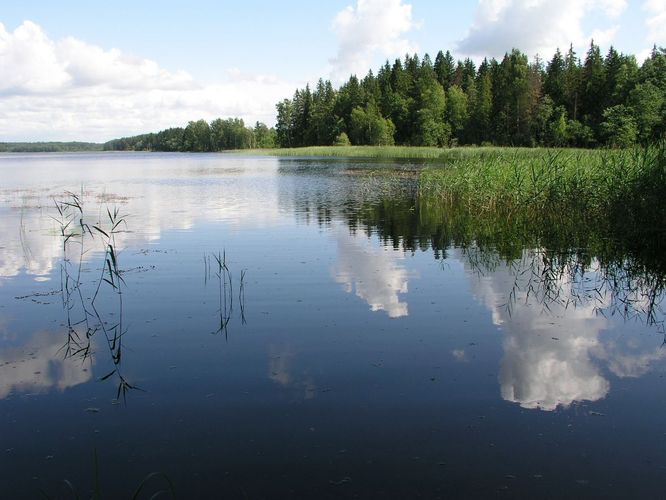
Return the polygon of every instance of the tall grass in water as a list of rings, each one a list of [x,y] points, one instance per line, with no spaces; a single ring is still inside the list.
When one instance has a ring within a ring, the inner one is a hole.
[[[92,339],[99,331],[103,332],[113,365],[113,370],[99,379],[106,380],[115,375],[118,379],[117,400],[122,395],[125,401],[127,391],[139,388],[128,381],[121,372],[123,336],[127,333],[123,326],[123,299],[122,288],[125,284],[119,264],[119,259],[116,242],[116,235],[125,231],[126,222],[117,209],[106,209],[107,221],[103,217],[93,225],[86,224],[83,203],[80,196],[68,192],[68,198],[54,201],[58,217],[53,217],[56,222],[62,239],[63,253],[61,268],[61,291],[68,329],[67,339],[63,347],[65,357],[80,357],[84,361],[89,360],[92,354]],[[94,292],[91,299],[83,294],[82,270],[84,255],[89,242],[100,241],[103,249],[103,255],[99,278],[93,284]],[[109,326],[96,306],[96,302],[103,284],[107,284],[117,297],[116,323]],[[74,269],[70,248],[73,244],[79,246],[78,265]]]
[[[204,285],[211,281],[214,276],[217,281],[219,313],[219,325],[216,331],[212,332],[214,334],[224,333],[226,339],[228,339],[228,326],[233,314],[233,281],[231,271],[227,265],[226,250],[223,250],[221,253],[205,254],[203,258],[204,264]],[[241,323],[246,324],[245,313],[245,283],[246,269],[240,271],[239,291],[238,296],[239,302]]]
[[[448,148],[409,146],[312,146],[308,147],[263,149],[233,151],[228,154],[251,154],[271,156],[300,157],[335,157],[358,158],[407,159],[413,159],[436,160],[440,162],[445,162],[465,157],[476,158],[483,156],[496,154],[503,151],[510,151],[515,156],[527,158],[539,157],[543,155],[546,150],[542,148],[477,147],[464,147]],[[567,149],[566,151],[586,152],[588,150],[577,150]]]
[[[166,484],[166,488],[163,487],[152,494],[149,498],[154,499],[165,497],[176,498],[175,490],[171,479],[165,474],[161,472],[151,472],[144,477],[136,487],[131,497],[126,497],[135,500],[142,498],[142,493],[147,492],[146,495],[150,495],[152,491],[147,488],[150,483],[153,490],[159,479],[164,484]],[[100,480],[99,466],[97,454],[97,450],[93,449],[93,485],[90,498],[93,500],[100,500],[103,498]],[[61,480],[61,490],[66,490],[65,497],[77,499],[82,498],[74,484],[68,479]],[[41,496],[49,500],[51,499],[64,498],[60,495],[53,497],[43,490],[40,490]]]
[[[666,142],[651,147],[628,150],[601,150],[591,151],[543,150],[537,155],[526,155],[523,151],[494,149],[474,155],[462,155],[442,166],[428,168],[421,175],[420,188],[423,193],[440,195],[442,201],[464,206],[476,212],[489,210],[502,212],[508,216],[527,211],[537,216],[552,215],[559,211],[562,216],[579,214],[589,217],[606,217],[610,212],[624,219],[638,215],[662,221],[666,191]]]
[[[276,156],[283,156],[296,157],[300,156],[313,157],[336,157],[359,158],[390,158],[413,159],[439,159],[446,155],[448,150],[434,147],[381,146],[313,146],[311,147],[266,149],[258,150],[244,150],[239,152],[243,154],[254,154]]]

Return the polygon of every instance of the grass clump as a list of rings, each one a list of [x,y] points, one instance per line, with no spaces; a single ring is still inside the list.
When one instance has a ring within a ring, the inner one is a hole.
[[[420,190],[430,195],[435,194],[450,205],[463,206],[477,214],[486,211],[499,212],[509,217],[520,213],[540,217],[548,216],[600,218],[614,216],[630,224],[639,216],[644,227],[646,217],[656,223],[664,220],[664,191],[666,187],[666,142],[651,147],[626,150],[537,150],[536,155],[513,149],[491,149],[475,154],[461,154],[440,167],[432,167],[425,170],[420,177]]]

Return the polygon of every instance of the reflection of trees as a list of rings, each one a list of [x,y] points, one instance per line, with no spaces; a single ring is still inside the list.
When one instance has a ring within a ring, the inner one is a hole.
[[[482,274],[506,263],[513,269],[516,279],[512,286],[524,288],[531,297],[539,297],[544,308],[554,303],[567,304],[571,307],[594,303],[602,296],[610,299],[603,312],[624,315],[627,319],[640,318],[650,325],[663,321],[662,304],[666,282],[666,233],[656,226],[654,216],[646,217],[643,224],[633,208],[624,219],[617,212],[589,220],[575,210],[548,213],[513,207],[497,207],[493,210],[476,210],[446,202],[432,190],[419,188],[417,167],[392,166],[379,162],[329,162],[315,168],[308,163],[293,160],[281,163],[280,171],[288,177],[308,177],[308,182],[288,184],[288,180],[281,180],[281,204],[294,203],[294,211],[301,220],[327,225],[333,220],[344,220],[352,234],[359,232],[377,235],[384,244],[410,252],[432,250],[436,259],[445,258],[452,247],[460,248],[474,270]]]
[[[556,303],[572,307],[595,303],[602,296],[610,299],[603,312],[644,320],[648,324],[663,322],[662,305],[666,280],[666,234],[663,230],[663,203],[655,203],[655,198],[637,196],[612,205],[618,209],[605,214],[595,213],[592,220],[579,206],[554,209],[496,205],[491,208],[463,206],[446,200],[430,184],[421,186],[419,181],[422,162],[413,164],[383,160],[280,160],[280,207],[288,206],[300,221],[328,225],[334,220],[344,220],[352,235],[358,232],[377,235],[384,244],[410,252],[432,250],[436,259],[445,258],[452,247],[460,248],[474,270],[484,273],[504,263],[513,268],[516,278],[512,287],[524,287],[531,297],[539,297],[544,308]],[[639,186],[640,191],[654,193],[655,187]]]

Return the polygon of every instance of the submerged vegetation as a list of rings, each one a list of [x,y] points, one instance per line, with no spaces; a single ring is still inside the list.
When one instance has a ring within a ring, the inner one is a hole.
[[[166,488],[159,489],[150,496],[151,499],[166,497],[168,493],[170,498],[175,499],[176,496],[173,484],[169,476],[161,472],[151,472],[144,477],[135,488],[131,497],[126,497],[135,500],[142,498],[142,493],[147,491],[146,495],[150,494],[149,483],[152,487],[159,482],[166,484]],[[48,500],[60,498],[74,498],[78,500],[81,496],[73,483],[69,479],[64,479],[59,483],[61,495],[53,497],[43,490],[40,490],[41,496]],[[93,450],[93,481],[91,495],[91,500],[100,500],[103,498],[98,459],[97,450]]]

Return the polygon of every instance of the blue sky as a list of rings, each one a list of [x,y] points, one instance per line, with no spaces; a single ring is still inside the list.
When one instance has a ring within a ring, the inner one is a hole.
[[[582,56],[592,36],[606,52],[611,43],[621,51],[644,56],[654,42],[666,46],[666,0],[482,0],[478,2],[410,0],[243,1],[127,1],[101,2],[24,0],[6,3],[0,11],[0,74],[10,76],[0,81],[0,140],[77,139],[97,141],[184,124],[190,119],[239,116],[249,123],[259,120],[272,124],[276,100],[290,96],[295,88],[322,76],[338,82],[352,72],[363,73],[410,50],[433,55],[440,49],[450,49],[455,56],[478,59],[483,55],[499,57],[514,46],[549,59],[557,46],[566,48],[571,42]]]

